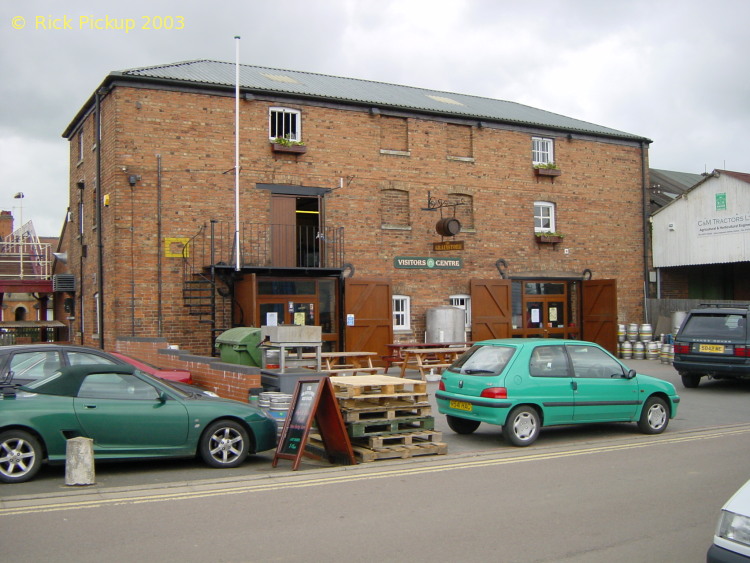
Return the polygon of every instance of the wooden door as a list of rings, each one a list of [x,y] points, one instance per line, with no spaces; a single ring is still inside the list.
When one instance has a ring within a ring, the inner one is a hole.
[[[470,280],[470,290],[472,309],[472,341],[500,338],[510,338],[512,323],[512,304],[511,281],[502,279],[485,280],[474,279]]]
[[[241,279],[234,280],[234,303],[232,312],[233,322],[233,326],[261,326],[256,323],[256,302],[257,298],[256,291],[256,278],[255,274],[244,274]]]
[[[386,345],[393,342],[392,300],[390,282],[386,280],[368,280],[346,279],[344,284],[345,300],[344,315],[345,351],[364,351],[375,352],[380,356],[389,355]],[[348,315],[353,315],[354,324],[350,326],[347,321]]]
[[[274,195],[272,199],[271,212],[271,232],[272,266],[277,267],[297,267],[296,237],[296,206],[297,198],[293,196],[286,196]]]
[[[602,280],[583,280],[582,285],[582,338],[600,345],[613,354],[617,354],[617,293],[616,280],[612,279]]]

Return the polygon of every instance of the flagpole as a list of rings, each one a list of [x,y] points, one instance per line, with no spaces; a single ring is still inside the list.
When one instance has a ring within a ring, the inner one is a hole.
[[[240,77],[239,54],[240,36],[235,36],[236,47],[235,82],[235,253],[236,259],[235,270],[239,272],[241,268],[240,249],[240,219],[239,215],[240,211],[239,202],[239,179],[240,175],[239,154],[239,109],[240,87]]]

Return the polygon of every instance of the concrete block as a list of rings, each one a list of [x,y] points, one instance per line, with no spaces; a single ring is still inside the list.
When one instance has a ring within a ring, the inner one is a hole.
[[[90,485],[95,483],[95,474],[93,450],[93,439],[82,437],[67,439],[66,447],[65,485]]]

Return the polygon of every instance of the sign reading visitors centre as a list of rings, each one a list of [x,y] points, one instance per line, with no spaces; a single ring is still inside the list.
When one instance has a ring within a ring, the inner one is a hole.
[[[394,257],[394,267],[401,269],[462,269],[462,258],[444,258],[422,257]]]

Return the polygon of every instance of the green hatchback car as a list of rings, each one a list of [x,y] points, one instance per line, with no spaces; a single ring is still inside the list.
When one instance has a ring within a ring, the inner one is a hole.
[[[78,437],[92,438],[95,460],[134,459],[199,456],[211,467],[233,468],[244,462],[248,454],[271,449],[276,446],[277,422],[259,409],[242,402],[208,396],[187,386],[177,387],[164,380],[150,376],[131,366],[89,364],[64,368],[46,377],[20,387],[4,389],[0,403],[0,482],[15,483],[29,480],[37,473],[43,461],[65,462],[67,439]]]
[[[539,339],[501,339],[478,342],[442,374],[436,396],[439,412],[446,415],[449,428],[460,434],[472,433],[484,422],[501,426],[505,439],[515,446],[528,446],[536,440],[543,426],[609,422],[636,422],[641,432],[657,435],[666,429],[670,418],[675,417],[680,399],[671,383],[634,372],[597,344],[582,341]]]

